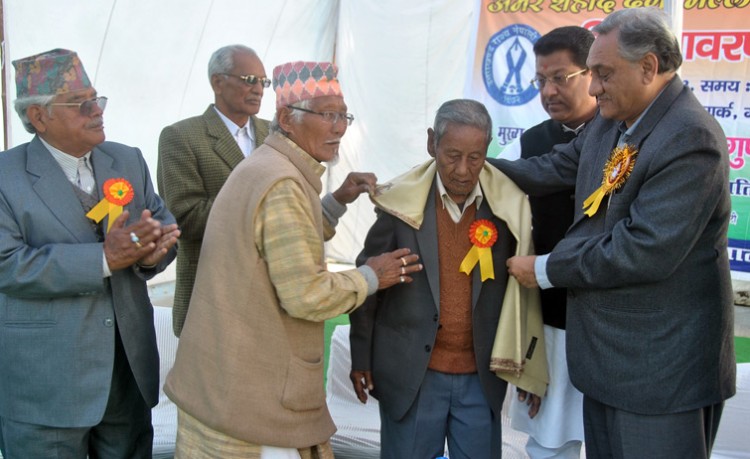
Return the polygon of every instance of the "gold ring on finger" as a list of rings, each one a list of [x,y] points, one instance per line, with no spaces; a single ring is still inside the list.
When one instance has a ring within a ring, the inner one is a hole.
[[[402,263],[402,264],[404,267],[407,266],[407,263],[404,257],[401,257],[400,259]]]

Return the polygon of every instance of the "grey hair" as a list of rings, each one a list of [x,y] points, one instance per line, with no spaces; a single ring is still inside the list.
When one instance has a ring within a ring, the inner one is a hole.
[[[237,53],[244,52],[257,56],[257,53],[251,48],[244,45],[236,44],[221,47],[213,53],[208,64],[208,74],[209,80],[216,74],[228,73],[231,72],[234,66],[234,58]]]
[[[457,124],[475,127],[485,131],[487,145],[492,140],[492,120],[485,106],[481,103],[477,101],[468,99],[456,99],[443,103],[436,113],[433,130],[434,130],[434,146],[437,148],[441,138],[446,133],[449,124]]]
[[[288,133],[282,129],[278,122],[278,110],[272,121],[269,128],[270,132],[277,132],[288,137]],[[292,110],[291,118],[293,123],[298,124],[302,122],[302,118],[305,112],[298,110]],[[311,99],[307,99],[294,104],[294,106],[305,109],[309,109],[311,104]]]
[[[14,102],[14,107],[21,120],[26,131],[35,135],[36,131],[28,116],[27,113],[28,108],[34,105],[37,105],[49,109],[52,107],[50,105],[57,95],[35,95],[33,96],[27,96],[18,98]]]
[[[615,30],[619,30],[618,46],[621,57],[630,62],[637,62],[649,53],[654,53],[658,60],[659,73],[674,72],[678,70],[683,60],[680,50],[678,41],[671,29],[667,15],[657,7],[646,7],[642,8],[629,8],[616,11],[607,16],[603,21],[592,29],[595,33],[606,35]]]

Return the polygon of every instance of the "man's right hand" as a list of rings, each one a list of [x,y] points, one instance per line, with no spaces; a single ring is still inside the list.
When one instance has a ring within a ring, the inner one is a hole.
[[[374,387],[372,380],[372,375],[371,371],[352,370],[350,373],[350,380],[352,381],[353,387],[359,401],[363,404],[367,402],[368,396],[367,392],[372,391]]]
[[[410,275],[423,269],[423,265],[418,263],[419,255],[415,254],[410,254],[410,249],[404,248],[377,256],[368,258],[365,264],[371,267],[378,277],[378,289],[382,289],[387,288],[399,283],[409,283],[413,280]]]
[[[129,226],[125,226],[130,213],[126,210],[114,222],[104,239],[104,252],[110,270],[113,271],[129,267],[139,260],[152,254],[157,248],[157,244],[162,234],[161,223],[152,218],[150,210],[144,210],[139,221]],[[138,237],[138,244],[132,241],[131,233]]]

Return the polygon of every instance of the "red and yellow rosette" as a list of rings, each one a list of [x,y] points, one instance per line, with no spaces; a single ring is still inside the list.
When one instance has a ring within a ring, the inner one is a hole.
[[[596,190],[584,201],[583,205],[584,213],[591,218],[597,212],[603,198],[623,186],[629,177],[634,167],[638,150],[633,146],[626,144],[614,149],[603,171],[602,185]]]
[[[480,219],[475,221],[471,226],[469,232],[469,238],[473,245],[461,263],[460,267],[460,271],[470,275],[471,271],[478,262],[479,262],[482,282],[489,278],[494,280],[494,269],[491,249],[498,237],[497,229],[491,221],[484,219]]]
[[[106,216],[109,216],[107,228],[108,233],[115,219],[121,215],[124,206],[132,201],[134,194],[133,187],[128,181],[123,178],[111,178],[105,182],[103,188],[104,198],[85,215],[98,223]]]

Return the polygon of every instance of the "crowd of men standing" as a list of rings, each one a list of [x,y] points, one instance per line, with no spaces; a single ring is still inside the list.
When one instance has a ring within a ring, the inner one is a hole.
[[[579,457],[583,439],[588,458],[709,458],[725,400],[735,393],[733,314],[727,250],[729,203],[727,142],[723,132],[677,75],[683,57],[663,13],[655,8],[633,8],[613,12],[590,32],[577,26],[555,29],[537,42],[535,84],[550,118],[520,137],[520,160],[487,159],[493,123],[483,104],[463,98],[442,103],[426,133],[427,161],[381,185],[372,173],[351,172],[337,190],[321,198],[323,163],[337,159],[341,140],[353,120],[333,63],[296,61],[275,66],[270,78],[254,50],[238,44],[217,49],[207,65],[214,101],[203,114],[167,126],[160,135],[156,193],[139,149],[104,140],[103,115],[108,98],[98,95],[75,52],[58,49],[16,60],[16,111],[34,139],[0,154],[0,449],[4,458],[151,458],[151,408],[158,402],[158,354],[146,282],[178,258],[173,330],[181,341],[164,389],[178,407],[177,458],[334,458],[329,440],[335,431],[323,389],[323,321],[351,313],[352,385],[362,404],[372,395],[380,402],[382,458],[436,458],[448,450],[453,459],[499,458],[502,454],[501,409],[509,381],[520,390],[513,422],[531,434],[527,450],[531,457]],[[368,194],[378,213],[353,270],[327,271],[323,246],[350,204],[363,194]],[[276,112],[271,122],[257,118],[264,89],[274,86]]]

